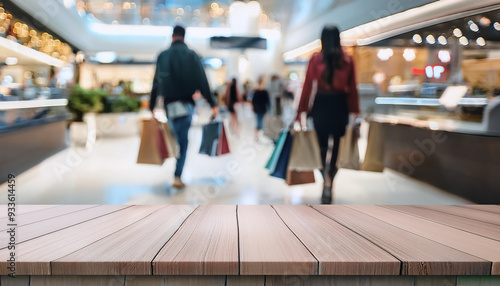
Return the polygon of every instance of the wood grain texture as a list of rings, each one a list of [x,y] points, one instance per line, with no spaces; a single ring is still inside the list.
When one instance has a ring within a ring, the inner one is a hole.
[[[50,262],[65,256],[101,239],[143,218],[162,207],[163,206],[133,206],[105,215],[96,218],[43,236],[21,243],[17,245],[17,254],[16,275],[51,275]],[[7,248],[0,250],[0,274],[7,274],[7,264],[6,260],[9,254]]]
[[[429,209],[447,213],[467,218],[480,221],[497,225],[500,225],[500,214],[489,212],[479,210],[470,208],[466,208],[458,206],[417,206],[425,209]]]
[[[500,274],[500,242],[481,236],[450,227],[409,214],[399,212],[395,210],[385,208],[378,206],[349,206],[352,208],[407,231],[432,240],[442,244],[483,259],[492,262],[491,274],[496,275]]]
[[[226,276],[165,276],[166,280],[166,285],[171,286],[225,286],[225,282]]]
[[[359,276],[353,275],[355,276],[266,276],[266,286],[343,286],[414,286],[414,276]]]
[[[359,211],[346,206],[312,206],[316,209],[376,244],[389,252],[397,258],[402,261],[401,275],[470,275],[474,274],[485,275],[490,273],[491,263],[482,259],[467,254],[404,230],[382,221]]]
[[[199,206],[189,217],[171,239],[159,253],[153,262],[153,270],[155,275],[238,275],[238,231],[236,215],[236,206],[207,205],[205,206]]]
[[[123,286],[125,282],[125,276],[31,276],[31,281],[30,286],[89,286]]]
[[[308,249],[319,262],[319,275],[398,275],[400,271],[400,261],[384,250],[355,233],[315,210],[307,206],[277,205],[274,208],[284,222]]]
[[[53,275],[151,275],[151,262],[161,249],[173,235],[188,216],[197,207],[185,205],[169,205],[158,210],[138,221],[100,240],[77,251],[51,262]]]
[[[455,286],[456,284],[456,280],[457,280],[456,276],[415,276],[415,286]]]
[[[495,213],[500,214],[500,205],[459,205],[459,207],[461,207],[473,209],[484,211],[491,212]]]
[[[236,276],[232,275],[226,277],[226,286],[264,286],[265,284],[265,276]]]
[[[0,285],[3,286],[29,286],[30,284],[30,277],[28,276],[16,276],[16,278],[14,278],[6,276],[1,276],[0,279]]]
[[[457,216],[450,214],[432,210],[424,209],[412,206],[382,206],[387,208],[396,210],[414,215],[433,221],[452,227],[486,237],[500,241],[500,227],[496,225],[479,221]]]
[[[18,227],[19,227],[31,224],[56,217],[65,215],[71,213],[77,212],[83,210],[92,208],[98,205],[63,205],[30,212],[22,214],[18,214],[16,217],[16,222]],[[9,222],[7,217],[0,219],[0,231],[8,229],[7,225]]]
[[[17,205],[16,207],[16,211],[17,215],[26,214],[32,212],[50,208],[57,207],[60,205]],[[5,203],[4,205],[0,205],[0,219],[6,218],[7,216],[7,206]]]
[[[240,239],[240,275],[313,275],[317,274],[318,266],[318,262],[282,221],[271,206],[238,206],[239,237]]]
[[[18,227],[16,243],[21,243],[47,234],[84,222],[95,218],[104,215],[127,208],[130,206],[116,205],[111,205],[109,206],[99,206],[85,209],[75,212],[65,214],[34,223]],[[7,239],[8,234],[4,231],[0,231],[0,239]],[[52,211],[56,209],[48,209]],[[8,247],[6,245],[1,248]],[[66,208],[61,210],[67,210]]]

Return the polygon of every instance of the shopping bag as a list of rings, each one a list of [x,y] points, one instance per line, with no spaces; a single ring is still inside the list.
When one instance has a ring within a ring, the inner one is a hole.
[[[218,156],[226,154],[230,152],[227,138],[223,122],[219,121],[213,121],[203,126],[202,131],[202,142],[200,148],[200,153],[211,156]]]
[[[217,156],[218,143],[219,139],[220,122],[212,122],[205,124],[202,128],[202,140],[200,148],[200,153],[211,156]]]
[[[281,134],[276,144],[276,146],[271,156],[266,165],[266,169],[267,169],[272,173],[275,169],[284,144],[285,143],[288,131],[284,130]]]
[[[218,143],[218,148],[217,155],[221,155],[230,153],[230,151],[226,134],[224,125],[221,121],[221,130]]]
[[[168,156],[168,150],[160,128],[160,124],[164,124],[153,119],[142,121],[141,141],[137,161],[137,163],[142,164],[151,164],[162,165],[165,160]]]
[[[283,121],[280,116],[272,115],[267,115],[265,118],[264,131],[264,135],[270,139],[274,141],[276,141],[282,132],[284,125]]]
[[[356,170],[360,170],[360,165],[358,143],[359,133],[357,129],[360,126],[359,125],[347,127],[345,136],[342,137],[339,144],[339,154],[337,160],[337,168],[351,169]]]
[[[299,185],[304,184],[315,183],[315,180],[314,171],[300,171],[292,170],[288,169],[286,181],[289,186],[295,185]]]
[[[290,132],[286,132],[286,138],[281,151],[278,158],[275,169],[272,173],[271,171],[271,176],[283,179],[286,179],[288,169],[288,165],[293,138]]]
[[[300,171],[312,171],[316,169],[322,169],[323,167],[320,149],[316,133],[314,130],[301,130],[299,131],[293,131],[293,140],[288,167],[289,170]]]
[[[163,136],[167,147],[167,150],[168,158],[172,158],[173,157],[178,158],[179,153],[179,149],[177,141],[168,124],[162,123],[160,125],[162,133]]]

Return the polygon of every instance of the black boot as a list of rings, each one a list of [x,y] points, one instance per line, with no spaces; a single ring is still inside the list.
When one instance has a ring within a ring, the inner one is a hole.
[[[324,204],[331,204],[332,202],[332,187],[330,186],[324,186],[323,189],[323,191],[321,199],[321,203]]]

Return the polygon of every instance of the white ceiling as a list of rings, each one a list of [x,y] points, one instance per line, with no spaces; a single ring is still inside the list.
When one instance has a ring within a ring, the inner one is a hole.
[[[342,30],[347,29],[399,12],[431,2],[436,0],[295,0],[261,0],[260,2],[264,10],[282,24],[283,53],[317,39],[323,26],[328,23],[337,24]],[[11,1],[77,47],[87,52],[92,53],[100,51],[115,51],[120,55],[133,56],[137,58],[152,58],[169,44],[170,29],[166,27],[151,27],[152,31],[139,30],[135,35],[115,34],[109,34],[99,26],[95,27],[86,19],[79,15],[74,5],[74,0],[13,0]],[[189,28],[188,30],[189,43],[204,56],[210,56],[216,52],[208,50],[208,38],[189,37]],[[205,32],[197,33],[206,36]]]

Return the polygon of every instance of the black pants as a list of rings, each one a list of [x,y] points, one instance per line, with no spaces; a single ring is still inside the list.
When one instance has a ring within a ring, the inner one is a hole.
[[[326,184],[332,183],[337,171],[336,165],[339,149],[340,138],[345,135],[346,128],[349,114],[346,94],[341,92],[333,92],[319,91],[315,98],[313,108],[311,113],[316,131],[323,161],[323,175]],[[330,160],[327,162],[329,137],[333,137],[334,143]],[[326,179],[332,180],[326,183]]]

